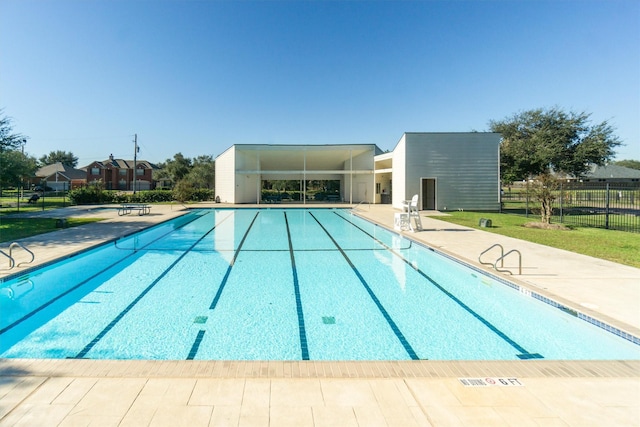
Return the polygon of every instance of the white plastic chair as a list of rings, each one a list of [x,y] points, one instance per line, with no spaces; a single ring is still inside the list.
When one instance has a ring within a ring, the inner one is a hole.
[[[409,215],[409,226],[411,231],[422,230],[422,226],[418,206],[418,193],[412,197],[412,199],[406,204],[407,211]],[[414,220],[415,224],[415,230],[411,222],[412,217]],[[404,209],[404,201],[403,203],[403,211]]]

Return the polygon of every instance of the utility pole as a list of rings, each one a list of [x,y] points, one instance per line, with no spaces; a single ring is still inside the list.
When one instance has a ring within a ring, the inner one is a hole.
[[[137,154],[139,150],[139,149],[137,145],[137,134],[134,134],[134,160],[133,181],[133,194],[137,193],[136,192],[137,171]]]

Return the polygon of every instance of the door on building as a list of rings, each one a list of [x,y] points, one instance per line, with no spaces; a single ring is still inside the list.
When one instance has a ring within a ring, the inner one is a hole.
[[[436,210],[436,178],[422,178],[421,186],[422,192],[422,198],[421,196],[422,204],[422,210]]]
[[[367,184],[364,182],[357,182],[357,192],[355,196],[354,194],[354,199],[353,203],[358,203],[364,201],[368,201],[367,196]]]

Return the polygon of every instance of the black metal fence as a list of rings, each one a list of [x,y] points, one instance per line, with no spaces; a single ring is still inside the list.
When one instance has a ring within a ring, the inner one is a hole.
[[[640,233],[640,182],[607,183],[601,182],[566,182],[561,184],[554,201],[552,222],[578,226],[610,229]],[[504,212],[524,213],[528,215],[536,215],[539,211],[536,201],[529,197],[526,187],[522,187],[514,191],[510,190],[503,195]]]
[[[554,204],[554,221],[569,225],[585,226],[635,232],[640,232],[640,183],[636,182],[626,183],[607,183],[578,182],[574,183],[562,183]]]

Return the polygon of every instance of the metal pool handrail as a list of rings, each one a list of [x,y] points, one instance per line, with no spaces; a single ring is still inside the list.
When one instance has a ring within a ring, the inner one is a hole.
[[[1,250],[0,249],[0,254],[5,255],[9,260],[9,266],[8,271],[23,264],[28,264],[33,262],[35,258],[34,253],[23,245],[17,242],[12,242],[9,247],[9,254]],[[13,248],[18,247],[29,253],[31,256],[31,260],[27,261],[19,262],[21,263],[16,264],[15,259],[13,256]]]
[[[370,202],[366,200],[361,200],[357,205],[352,208],[352,210],[357,210],[358,206],[359,208],[361,204],[367,203],[369,208],[370,211],[370,207],[371,203]]]
[[[505,253],[504,248],[501,244],[494,244],[480,254],[478,258],[478,262],[484,265],[489,265],[493,266],[496,271],[502,272],[506,272],[510,274],[514,274],[510,270],[498,268],[497,264],[500,262],[500,267],[502,268],[505,266],[503,261],[505,257],[514,252],[518,254],[519,258],[519,275],[523,274],[522,273],[522,256],[519,250],[513,249]],[[492,263],[490,262],[482,262],[482,255],[483,255],[495,247],[499,247],[501,252],[500,257],[496,259],[496,261]]]
[[[22,249],[31,255],[31,260],[27,261],[24,261],[14,266],[18,267],[23,264],[28,264],[33,262],[35,258],[35,254],[30,250],[23,245],[17,242],[14,242],[10,245],[9,250],[9,256],[13,259],[12,254],[13,248],[18,247]]]
[[[15,260],[9,255],[4,252],[5,251],[0,250],[0,254],[4,255],[5,256],[9,259],[9,266],[8,270],[11,270],[15,265]],[[6,270],[8,269],[4,269],[2,270]]]
[[[502,266],[503,259],[510,254],[514,252],[518,254],[519,260],[519,270],[518,274],[521,275],[522,273],[522,256],[519,250],[513,249],[512,249],[498,259],[493,265],[496,271],[502,272],[506,272],[513,275],[513,274],[510,270],[506,269],[499,269],[497,266],[498,261],[500,261]]]
[[[489,251],[495,247],[499,247],[501,251],[501,255],[499,259],[500,261],[504,256],[504,247],[500,244],[496,243],[485,250],[479,255],[478,260],[479,263],[485,265],[494,265],[494,263],[488,262],[483,262],[481,259],[483,254],[487,253]],[[501,264],[501,267],[503,267],[503,264]]]

